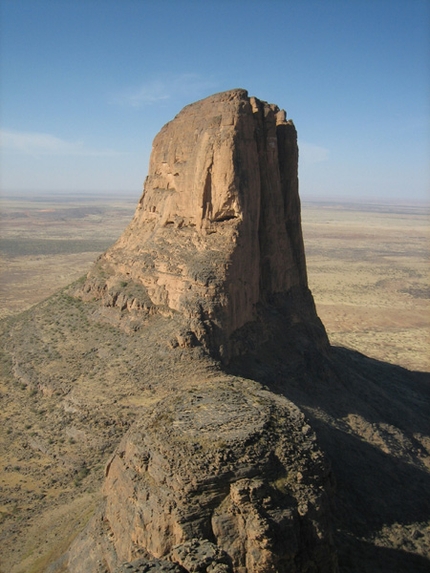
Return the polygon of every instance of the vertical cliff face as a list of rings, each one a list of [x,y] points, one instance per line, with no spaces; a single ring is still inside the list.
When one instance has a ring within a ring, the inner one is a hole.
[[[103,255],[89,275],[81,293],[82,298],[99,298],[107,305],[129,311],[133,314],[180,312],[195,340],[205,345],[213,354],[227,358],[236,351],[231,340],[232,334],[248,323],[256,320],[259,306],[273,303],[274,297],[298,295],[305,301],[307,320],[312,314],[316,320],[312,299],[308,294],[305,258],[301,228],[297,170],[298,164],[297,134],[293,124],[278,107],[248,96],[245,90],[238,89],[215,95],[186,107],[171,122],[164,126],[154,141],[148,176],[133,220],[116,244]]]

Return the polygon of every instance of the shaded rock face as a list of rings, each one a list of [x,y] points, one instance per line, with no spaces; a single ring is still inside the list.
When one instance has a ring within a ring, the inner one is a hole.
[[[223,376],[211,384],[179,392],[160,401],[127,434],[106,467],[105,506],[72,548],[69,566],[70,573],[113,571],[117,566],[122,571],[147,571],[150,565],[156,570],[251,573],[319,571],[330,572],[337,570],[330,534],[328,498],[327,493],[331,488],[329,470],[324,457],[317,445],[315,435],[296,406],[284,398],[277,396],[248,380]],[[173,563],[184,569],[173,569]]]
[[[146,314],[180,312],[184,317],[190,344],[202,344],[214,355],[226,359],[237,352],[231,337],[234,332],[258,317],[258,307],[273,303],[273,298],[286,295],[303,297],[307,292],[306,266],[301,227],[297,172],[298,160],[297,135],[293,124],[278,107],[248,96],[245,90],[238,89],[215,95],[186,107],[169,123],[165,125],[154,140],[148,175],[134,218],[117,243],[104,254],[89,274],[80,294],[86,300],[99,297],[105,306],[129,311],[136,322]],[[317,321],[312,298],[308,296],[306,305]]]

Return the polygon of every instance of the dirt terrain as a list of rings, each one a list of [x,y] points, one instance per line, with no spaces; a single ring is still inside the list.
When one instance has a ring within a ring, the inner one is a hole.
[[[302,212],[309,281],[317,306],[318,313],[326,328],[332,344],[357,350],[373,358],[415,370],[430,371],[430,264],[430,231],[428,206],[418,205],[379,203],[364,204],[304,203]]]
[[[45,303],[41,301],[84,274],[101,252],[118,237],[134,213],[136,197],[122,199],[69,197],[59,201],[51,197],[40,200],[3,200],[1,207],[2,290],[0,307],[8,325],[2,335],[6,351],[0,361],[1,372],[2,426],[0,433],[1,464],[0,489],[1,545],[0,572],[40,573],[63,552],[86,523],[98,501],[105,461],[141,410],[171,392],[175,379],[174,352],[163,342],[171,337],[170,325],[160,326],[158,339],[147,341],[143,355],[140,334],[126,333],[112,326],[88,323],[88,309],[64,290]],[[304,202],[302,214],[310,287],[332,344],[356,350],[382,362],[373,361],[339,348],[332,357],[352,403],[346,403],[339,381],[308,396],[304,381],[268,349],[257,360],[236,364],[237,374],[281,388],[283,378],[298,381],[279,391],[296,402],[319,431],[319,438],[335,463],[334,470],[339,479],[339,519],[348,524],[354,492],[379,498],[372,511],[372,530],[363,531],[362,521],[349,523],[350,538],[337,541],[349,549],[340,554],[341,571],[356,571],[349,563],[348,551],[382,561],[381,570],[427,570],[430,532],[420,492],[428,487],[427,475],[415,468],[427,464],[424,424],[414,418],[415,390],[405,393],[402,370],[384,363],[390,362],[412,370],[430,371],[428,353],[429,315],[428,218],[424,207],[402,205],[341,205]],[[202,378],[202,357],[176,349],[183,354],[182,365],[190,375],[189,385]],[[413,485],[401,500],[390,506],[397,488],[397,474]],[[399,400],[387,411],[387,399],[394,384]],[[421,393],[425,382],[411,374],[410,382]],[[367,396],[374,396],[378,386],[378,402],[366,403]],[[353,376],[366,374],[367,386]],[[391,420],[402,420],[400,431]],[[29,321],[18,314],[27,309]],[[387,469],[376,475],[371,467]],[[375,557],[375,547],[382,548]]]
[[[330,203],[304,201],[302,205],[302,218],[310,286],[316,302],[318,313],[326,328],[332,344],[357,350],[371,357],[415,370],[430,371],[430,232],[428,207],[421,205],[378,203]],[[132,217],[138,198],[130,195],[119,197],[73,196],[30,198],[2,198],[0,206],[0,254],[1,268],[0,291],[0,318],[20,312],[39,302],[87,272],[98,255],[116,240]]]
[[[49,195],[42,197],[3,197],[0,201],[0,318],[25,310],[78,278],[87,271],[98,255],[116,240],[130,220],[134,211],[137,198],[127,195],[116,197],[96,197],[88,195]]]

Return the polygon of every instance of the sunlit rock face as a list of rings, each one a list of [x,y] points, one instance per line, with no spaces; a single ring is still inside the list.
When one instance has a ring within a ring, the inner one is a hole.
[[[154,140],[148,175],[133,220],[115,245],[104,254],[90,273],[81,292],[83,298],[100,298],[105,306],[128,310],[138,321],[139,313],[180,313],[184,318],[191,343],[203,344],[212,354],[226,359],[239,351],[231,336],[245,325],[256,320],[259,306],[271,305],[281,295],[298,296],[307,315],[316,317],[312,299],[308,292],[298,193],[298,154],[296,129],[277,106],[249,97],[245,90],[237,89],[214,95],[186,107],[170,122],[164,126]]]

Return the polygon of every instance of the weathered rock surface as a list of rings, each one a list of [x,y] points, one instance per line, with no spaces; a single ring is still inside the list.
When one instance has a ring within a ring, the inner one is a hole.
[[[69,569],[71,573],[112,571],[123,562],[138,560],[142,567],[154,559],[169,560],[182,566],[185,571],[210,571],[218,573],[336,571],[336,561],[330,533],[328,495],[331,487],[329,468],[303,415],[294,404],[245,379],[221,377],[209,385],[181,391],[162,400],[146,413],[130,430],[107,465],[104,492],[106,496],[105,506],[72,548]]]
[[[202,343],[212,354],[226,360],[240,350],[232,339],[232,334],[245,325],[257,319],[259,307],[286,295],[306,300],[306,321],[318,322],[312,300],[308,294],[305,258],[301,227],[297,169],[298,165],[297,135],[294,125],[278,107],[248,96],[246,90],[238,89],[215,95],[186,107],[160,131],[154,141],[148,176],[133,220],[118,241],[103,255],[90,273],[81,291],[84,300],[98,298],[107,306],[129,311],[135,326],[144,314],[180,312],[187,321],[185,331],[190,333],[188,344]],[[326,338],[321,327],[321,339]],[[304,320],[296,314],[295,320]]]

